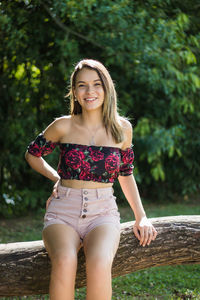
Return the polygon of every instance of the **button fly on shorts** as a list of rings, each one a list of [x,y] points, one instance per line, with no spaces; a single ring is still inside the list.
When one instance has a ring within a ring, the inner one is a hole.
[[[70,226],[74,228],[82,240],[86,234],[96,227],[106,223],[110,223],[115,224],[116,228],[120,229],[120,221],[119,214],[111,188],[95,189],[76,189],[59,186],[59,193],[60,199],[53,199],[48,208],[47,212],[45,216],[45,221],[44,228],[52,224],[65,224]]]
[[[84,219],[85,217],[86,219],[88,210],[85,208],[88,206],[88,202],[89,198],[84,195],[88,195],[89,193],[89,191],[88,191],[84,189],[83,188],[82,195],[82,202],[81,213],[80,217]]]

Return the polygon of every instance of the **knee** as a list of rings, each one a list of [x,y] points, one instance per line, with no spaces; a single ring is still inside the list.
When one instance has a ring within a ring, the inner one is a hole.
[[[113,259],[113,255],[109,255],[108,253],[103,253],[105,254],[99,254],[93,255],[89,257],[86,257],[86,263],[87,269],[91,271],[91,270],[96,274],[100,274],[106,271],[110,271],[112,267]]]
[[[71,251],[66,252],[62,251],[57,251],[57,252],[52,255],[51,254],[51,259],[52,267],[55,268],[55,267],[59,269],[60,270],[69,270],[76,267],[77,263],[77,254],[72,251],[70,252]]]

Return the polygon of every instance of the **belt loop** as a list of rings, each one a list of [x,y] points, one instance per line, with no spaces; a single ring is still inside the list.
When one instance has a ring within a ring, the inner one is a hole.
[[[66,193],[66,197],[68,197],[71,190],[71,188],[67,188]]]
[[[98,200],[101,196],[100,189],[96,188],[96,193]]]

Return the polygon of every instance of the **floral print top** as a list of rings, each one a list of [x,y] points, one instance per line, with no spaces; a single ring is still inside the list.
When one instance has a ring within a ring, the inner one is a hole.
[[[59,175],[62,179],[73,179],[80,180],[101,182],[106,183],[113,183],[115,179],[119,176],[127,176],[133,174],[133,167],[134,155],[132,147],[122,150],[116,147],[100,146],[91,146],[78,144],[66,143],[56,143],[48,141],[44,138],[43,133],[40,133],[37,137],[28,147],[28,152],[33,155],[39,157],[46,155],[50,153],[54,150],[56,146],[60,146],[60,157],[57,171]]]

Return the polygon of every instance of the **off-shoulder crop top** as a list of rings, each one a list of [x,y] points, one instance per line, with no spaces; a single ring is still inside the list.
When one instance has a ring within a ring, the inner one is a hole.
[[[59,143],[48,141],[45,138],[42,133],[36,137],[35,141],[31,142],[28,148],[28,152],[33,155],[39,157],[46,155],[50,153],[54,150],[56,146],[60,146],[60,156],[57,171],[59,175],[62,179],[72,179],[88,181],[93,181],[107,183],[113,183],[115,179],[119,176],[127,176],[132,174],[133,170],[133,165],[134,155],[132,147],[122,150],[116,147],[100,146],[91,146],[78,144],[66,143]]]

